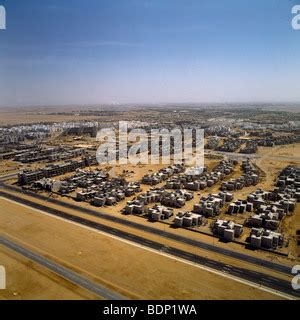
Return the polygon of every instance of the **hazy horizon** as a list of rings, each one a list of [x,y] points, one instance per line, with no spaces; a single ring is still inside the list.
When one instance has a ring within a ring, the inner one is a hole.
[[[215,108],[217,107],[229,109],[242,108],[247,108],[254,107],[259,109],[270,108],[274,108],[279,110],[292,109],[300,109],[300,102],[231,102],[214,102],[193,102],[153,103],[147,102],[149,103],[124,103],[114,104],[104,103],[82,104],[71,103],[62,105],[63,104],[43,105],[22,105],[0,106],[0,110],[6,111],[25,109],[32,110],[30,111],[39,110],[39,111],[46,110],[53,111],[58,108],[61,112],[80,111],[86,111],[90,110],[97,111],[104,109],[113,107],[117,109],[118,108],[132,108],[137,109],[146,107],[150,107],[154,109],[164,108],[184,108],[188,109],[193,108]],[[64,108],[63,110],[60,108]]]

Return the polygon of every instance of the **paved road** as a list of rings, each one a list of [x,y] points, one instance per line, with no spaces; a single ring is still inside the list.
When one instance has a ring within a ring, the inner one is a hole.
[[[94,293],[103,298],[111,300],[124,300],[125,298],[118,294],[100,285],[93,282],[69,269],[42,256],[20,245],[15,243],[4,237],[0,236],[0,244],[8,248],[41,265],[45,267],[68,280],[73,283]]]
[[[241,158],[248,159],[246,158],[255,159],[266,158],[266,159],[282,161],[283,160],[296,161],[300,161],[300,157],[292,156],[280,156],[274,155],[254,154],[245,154],[233,152],[229,152],[212,150],[208,151],[204,151],[208,154],[218,155],[222,155],[227,156],[231,158]],[[272,148],[270,148],[270,151],[272,151]]]
[[[300,298],[300,292],[293,290],[290,282],[258,272],[249,270],[244,268],[240,268],[217,261],[199,256],[173,247],[166,247],[164,244],[141,237],[106,225],[64,212],[63,211],[48,207],[17,196],[0,192],[0,196],[4,197],[17,202],[34,208],[73,222],[116,236],[120,238],[125,239],[155,250],[162,251],[176,257],[187,260],[199,265],[208,267],[228,274],[251,282],[261,286],[267,287],[273,290],[295,297]]]
[[[166,231],[158,229],[154,227],[143,225],[136,222],[124,219],[111,215],[99,212],[88,208],[80,207],[76,205],[40,195],[33,192],[23,190],[15,186],[5,185],[5,188],[10,189],[17,192],[26,194],[41,200],[59,205],[65,207],[94,216],[124,225],[138,229],[146,232],[154,234],[173,240],[203,249],[227,256],[262,267],[268,268],[286,274],[291,275],[291,268],[288,266],[276,263],[266,260],[228,249],[220,247],[216,245],[210,244],[197,240],[189,238]]]

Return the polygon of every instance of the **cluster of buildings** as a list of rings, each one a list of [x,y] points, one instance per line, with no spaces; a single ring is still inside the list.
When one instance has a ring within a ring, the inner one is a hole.
[[[284,236],[283,234],[262,228],[252,228],[251,231],[250,238],[250,242],[253,247],[258,248],[276,249],[278,246],[282,246],[284,241]]]
[[[12,159],[15,161],[19,161],[23,163],[28,163],[45,160],[52,161],[68,159],[77,156],[72,154],[78,152],[80,151],[66,150],[63,152],[57,148],[47,148],[43,149],[39,145],[48,138],[55,132],[63,132],[63,134],[81,135],[88,134],[92,137],[96,137],[97,131],[100,126],[98,122],[90,122],[64,122],[60,123],[34,124],[10,126],[0,128],[0,160],[7,160]]]
[[[263,227],[272,230],[277,230],[282,219],[288,214],[292,213],[295,209],[296,205],[300,200],[300,169],[290,166],[281,171],[277,181],[277,187],[275,190],[267,192],[260,189],[249,195],[247,200],[253,203],[253,206],[256,211],[254,215],[248,220],[248,225],[255,227]]]
[[[18,183],[22,185],[27,185],[32,183],[43,178],[48,178],[65,174],[70,172],[74,172],[76,169],[83,168],[88,166],[97,165],[97,160],[95,156],[87,155],[81,159],[77,160],[68,160],[61,164],[52,164],[40,169],[32,170],[26,170],[18,174]]]
[[[81,169],[77,169],[75,174],[60,181],[48,178],[43,178],[32,183],[31,187],[34,189],[40,189],[65,195],[75,191],[79,188],[84,188],[76,192],[76,200],[89,202],[91,204],[98,207],[106,205],[110,206],[141,191],[140,183],[128,182],[124,179],[118,178],[109,179],[109,175],[101,170],[90,171]]]
[[[242,163],[241,167],[243,172],[244,172],[241,176],[235,179],[231,179],[222,183],[221,186],[221,190],[225,191],[229,191],[240,190],[246,187],[253,185],[257,185],[259,181],[259,170],[256,169],[253,164],[251,164],[249,160],[244,160]]]
[[[272,230],[277,230],[279,226],[280,222],[285,216],[288,212],[292,212],[294,210],[296,203],[296,199],[289,199],[280,196],[276,193],[272,192],[266,192],[260,189],[254,193],[250,194],[247,198],[248,202],[252,203],[255,210],[255,214],[248,219],[247,224],[253,227],[261,227]]]
[[[127,203],[123,211],[124,214],[141,214],[145,212],[146,207],[145,207],[147,204],[160,202],[160,201],[165,190],[162,188],[153,188],[148,191],[137,196],[137,199],[132,200],[127,202]]]
[[[258,148],[258,146],[273,147],[277,145],[285,145],[300,142],[300,136],[298,135],[278,136],[272,136],[272,134],[262,138],[262,137],[258,139],[251,139],[247,140],[246,145],[243,149],[240,150],[240,153],[249,154],[253,154],[257,152]]]
[[[128,201],[126,205],[122,211],[123,213],[127,215],[134,214],[142,214],[144,213],[146,208],[145,206],[145,202],[144,202],[140,200],[136,199],[134,200]]]
[[[63,147],[52,147],[48,148],[44,148],[46,149],[39,148],[34,150],[22,152],[17,154],[14,158],[14,160],[19,162],[26,163],[31,163],[41,161],[45,161],[52,162],[62,160],[66,160],[84,155],[85,153],[85,149],[83,148],[73,148],[75,149],[69,148],[67,150]]]
[[[227,213],[231,215],[232,214],[242,214],[246,212],[252,212],[253,210],[253,202],[249,202],[244,200],[236,200],[236,201],[231,203],[228,207]]]
[[[25,138],[25,136],[21,135],[4,133],[3,131],[4,130],[0,128],[0,151],[2,152],[6,151],[7,152],[11,150],[12,146],[15,146],[24,142]]]
[[[77,201],[87,201],[91,204],[95,206],[100,207],[105,205],[110,206],[116,203],[125,199],[125,197],[129,197],[142,190],[141,189],[139,183],[129,182],[122,178],[116,178],[108,179],[103,177],[103,174],[100,173],[100,175],[90,186],[88,180],[87,183],[88,187],[81,190],[76,193],[76,197]],[[87,175],[87,181],[89,178]]]
[[[274,136],[260,139],[255,140],[258,145],[259,146],[274,147],[272,146],[279,145],[285,145],[300,142],[300,135],[291,135],[287,136],[277,136],[279,137]]]
[[[247,140],[245,145],[244,147],[240,149],[240,153],[247,154],[251,154],[256,153],[258,149],[258,145],[257,141],[249,140]]]
[[[293,212],[296,206],[296,203],[300,201],[300,169],[295,167],[290,166],[284,169],[283,169],[278,178],[277,183],[277,187],[272,191],[267,192],[260,189],[253,193],[248,196],[248,201],[253,202],[254,208],[259,212],[263,210],[270,210],[279,214],[279,218],[283,218],[285,214],[288,214]]]
[[[74,192],[78,187],[86,188],[92,186],[108,179],[108,174],[97,170],[93,171],[89,171],[82,169],[77,169],[75,174],[69,177],[67,177],[63,180],[57,180],[49,178],[43,178],[39,180],[35,181],[31,184],[31,189],[39,189],[57,193],[64,195]]]
[[[142,181],[143,184],[150,185],[155,185],[160,183],[166,180],[171,176],[175,174],[177,174],[183,172],[185,169],[184,165],[176,164],[177,165],[173,165],[166,168],[161,169],[157,172],[151,174],[147,174],[143,176]]]
[[[204,215],[206,217],[213,217],[219,214],[220,213],[220,209],[224,206],[225,202],[229,202],[233,200],[233,195],[230,193],[221,191],[217,194],[211,194],[206,197],[205,196],[201,196],[199,204],[195,204],[193,208],[193,213]]]
[[[101,170],[95,170],[91,171],[91,170],[78,169],[74,174],[66,178],[65,181],[71,184],[77,185],[75,186],[77,187],[86,188],[90,187],[94,185],[98,185],[102,182],[108,180],[109,174]]]
[[[52,128],[51,124],[29,124],[27,125],[22,125],[8,126],[0,128],[0,144],[18,144],[26,140],[36,140],[40,141],[45,138],[49,137],[51,134],[51,128]]]
[[[240,133],[234,130],[229,126],[228,125],[224,126],[223,125],[220,125],[216,126],[211,126],[207,128],[205,128],[205,136],[210,136],[229,137],[234,137],[236,138],[240,136]]]
[[[176,191],[169,192],[165,191],[162,195],[162,197],[160,201],[162,205],[164,205],[176,208],[181,208],[185,205],[186,201],[192,200],[194,196],[192,192],[190,192],[183,190],[174,190]]]
[[[247,200],[238,200],[230,204],[228,208],[228,213],[235,214],[255,211],[254,215],[247,219],[247,225],[251,227],[249,241],[252,246],[256,248],[276,249],[278,246],[282,246],[284,242],[284,235],[278,231],[280,222],[286,215],[294,211],[297,201],[300,201],[300,169],[291,166],[286,168],[280,173],[277,184],[278,188],[270,192],[266,192],[260,189],[248,195]],[[201,197],[199,204],[195,204],[192,212],[186,212],[180,211],[173,220],[174,226],[181,227],[189,227],[202,225],[205,221],[205,217],[213,217],[217,215],[225,203],[233,200],[233,194],[226,192],[220,192],[217,194],[211,194],[207,197]],[[241,236],[243,232],[243,225],[227,220],[217,219],[211,225],[213,233],[221,237],[226,241],[233,241]]]
[[[174,215],[173,210],[172,208],[168,208],[164,206],[159,205],[155,205],[151,208],[148,208],[146,211],[151,221],[157,221],[164,220],[168,219]]]
[[[232,221],[217,219],[212,225],[212,230],[214,234],[216,234],[221,237],[226,241],[233,241],[235,237],[236,238],[240,237],[243,232],[243,227],[241,224],[237,224]]]
[[[221,139],[219,138],[221,137],[215,136],[211,136],[207,138],[207,144],[205,146],[206,149],[215,150],[218,146]]]
[[[241,146],[242,144],[242,140],[238,139],[234,139],[230,138],[226,140],[222,143],[224,144],[216,148],[216,150],[224,152],[234,152],[238,150]]]
[[[188,212],[180,211],[179,211],[173,221],[173,225],[176,227],[188,227],[199,226],[206,222],[205,221],[204,217],[202,215],[196,214],[192,212],[186,211]]]
[[[79,126],[67,128],[64,130],[63,135],[72,135],[79,136],[88,135],[93,138],[95,138],[97,134],[98,128],[93,122],[91,126],[90,124],[85,125],[83,124]]]
[[[284,121],[279,121],[276,123],[264,122],[260,122],[240,121],[236,122],[236,125],[240,128],[244,129],[248,131],[251,130],[251,131],[256,130],[259,132],[271,132],[266,130],[282,131],[286,131],[290,132],[298,129],[297,121],[290,121],[282,120]]]
[[[249,136],[262,137],[272,137],[273,135],[274,134],[270,131],[266,130],[247,130],[247,132]]]
[[[294,198],[299,202],[300,198],[300,168],[290,166],[282,170],[282,171],[279,176],[277,181],[278,193],[283,194],[288,195]]]
[[[234,167],[237,163],[236,161],[230,160],[227,161],[223,160],[210,172],[207,171],[207,168],[203,168],[202,172],[198,174],[189,173],[188,171],[177,175],[168,180],[165,185],[166,189],[185,189],[193,191],[203,190],[207,187],[211,187],[219,181],[222,180],[233,171]]]
[[[76,200],[89,202],[93,205],[98,207],[106,205],[112,205],[136,193],[141,191],[139,183],[128,182],[124,179],[118,178],[109,179],[109,175],[105,172],[101,170],[96,170],[92,171],[88,170],[78,169],[75,174],[61,181],[57,181],[52,184],[52,191],[64,194],[76,191],[79,188],[83,188],[76,192]],[[40,182],[39,180],[35,185]]]
[[[266,191],[259,189],[252,193],[250,193],[245,201],[238,200],[230,204],[228,208],[228,214],[234,214],[254,211],[254,214],[249,218],[246,221],[247,226],[251,227],[250,239],[249,239],[252,246],[258,248],[276,249],[278,246],[282,246],[284,241],[284,235],[278,231],[280,227],[280,223],[285,216],[292,213],[295,209],[296,205],[300,200],[300,169],[292,166],[287,166],[279,175],[277,182],[277,188],[271,191]]]
[[[292,135],[273,136],[272,131],[257,131],[249,130],[247,135],[256,136],[260,138],[254,138],[245,140],[239,138],[248,132],[244,131],[235,131],[229,128],[225,128],[221,127],[213,127],[205,129],[205,135],[209,137],[207,137],[207,143],[204,148],[208,149],[226,152],[236,152],[240,148],[241,148],[239,152],[245,154],[253,154],[257,152],[259,146],[263,146],[272,147],[278,145],[285,145],[300,142],[300,135],[296,134]],[[220,145],[221,137],[223,137],[224,141],[222,145]],[[254,127],[250,126],[246,126],[246,129],[253,129]],[[246,145],[242,147],[243,143]]]
[[[171,192],[166,191],[164,188],[153,188],[145,193],[139,194],[136,199],[132,200],[133,201],[128,201],[124,209],[123,208],[123,213],[128,214],[141,214],[145,212],[146,208],[145,206],[151,203],[161,203],[161,205],[173,208],[180,208],[184,206],[186,202],[190,200],[194,197],[193,193],[183,190],[178,190]]]
[[[0,148],[0,160],[6,160],[13,159],[19,155],[21,155],[30,151],[35,151],[40,149],[38,145],[36,144],[25,144],[21,143],[23,144],[16,144],[2,145]]]
[[[42,178],[41,180],[35,181],[31,184],[31,189],[36,190],[36,189],[49,191],[50,192],[58,193],[64,195],[75,191],[77,187],[75,184],[71,184],[66,181],[61,181],[49,178]]]

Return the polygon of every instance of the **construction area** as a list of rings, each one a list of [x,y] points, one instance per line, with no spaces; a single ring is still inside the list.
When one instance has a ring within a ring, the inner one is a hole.
[[[8,282],[10,289],[0,292],[2,299],[33,299],[37,298],[64,299],[105,299],[109,298],[150,299],[234,299],[238,290],[240,299],[283,299],[298,296],[286,286],[291,279],[290,268],[300,260],[299,218],[300,184],[300,160],[295,156],[300,150],[296,128],[277,124],[270,129],[267,124],[248,123],[235,125],[231,121],[219,126],[219,119],[204,128],[205,138],[205,151],[204,166],[195,170],[185,163],[127,164],[103,165],[98,163],[96,153],[98,143],[95,137],[97,130],[117,124],[108,117],[104,124],[93,119],[88,122],[55,122],[51,124],[17,124],[1,129],[1,166],[0,211],[1,219],[0,256],[9,273],[14,272],[14,282]],[[133,128],[141,126],[147,131],[154,125],[138,121],[131,124]],[[172,124],[159,113],[160,124],[172,129]],[[25,267],[31,270],[25,280],[20,279]],[[223,274],[233,277],[229,284]],[[26,289],[31,284],[37,291]],[[193,125],[193,118],[186,121]],[[45,295],[37,294],[40,289]]]

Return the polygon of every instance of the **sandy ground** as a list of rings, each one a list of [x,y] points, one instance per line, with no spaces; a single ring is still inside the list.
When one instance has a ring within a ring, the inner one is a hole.
[[[235,243],[225,243],[213,237],[207,235],[181,228],[177,229],[171,227],[163,223],[152,223],[145,219],[134,215],[122,215],[115,211],[111,210],[110,214],[114,215],[118,215],[118,217],[128,220],[133,221],[169,232],[198,240],[211,244],[237,251],[251,255],[291,266],[295,264],[295,260],[286,258],[272,253],[259,250],[253,250],[247,249],[242,245]],[[240,260],[230,259],[222,255],[218,255],[209,251],[201,250],[194,247],[160,237],[149,233],[143,232],[137,229],[128,227],[118,223],[114,223],[110,221],[86,214],[80,212],[80,205],[78,210],[73,210],[50,203],[46,203],[49,206],[57,209],[61,209],[67,212],[107,225],[154,240],[170,246],[174,246],[186,250],[190,252],[199,254],[217,260],[243,267],[250,268],[257,271],[255,266],[243,263]],[[38,203],[44,204],[44,202],[35,198],[29,197],[31,196],[21,195],[25,198]],[[88,203],[80,203],[83,207],[92,208]],[[74,204],[74,200],[63,198],[66,201]],[[103,208],[98,208],[92,207],[93,209],[103,212]],[[270,273],[270,270],[265,269],[265,273]],[[281,274],[276,273],[275,276],[281,277]],[[6,190],[6,192],[14,194],[13,192]],[[20,196],[18,192],[16,195]],[[260,268],[259,271],[263,271]]]
[[[0,290],[0,300],[23,300],[40,299],[63,300],[69,299],[73,300],[82,299],[99,299],[99,297],[67,281],[63,278],[45,268],[2,246],[0,246],[0,265],[5,266],[6,272],[6,284],[7,286],[5,290]]]
[[[1,199],[1,207],[0,212],[1,224],[0,229],[4,234],[16,239],[29,247],[75,270],[132,298],[155,299],[271,299],[278,298],[274,295],[222,277],[200,269],[122,242],[75,225],[50,217]],[[37,289],[35,298],[41,298]],[[43,297],[48,297],[45,290]]]
[[[26,124],[35,123],[58,122],[72,121],[93,120],[99,120],[100,117],[92,116],[87,116],[65,115],[61,115],[39,114],[28,112],[6,112],[0,111],[0,125],[11,125]]]
[[[274,160],[263,157],[256,161],[257,165],[265,172],[265,176],[260,186],[261,187],[266,190],[271,190],[275,188],[275,185],[279,172],[287,166],[290,165],[300,166],[300,161]],[[300,258],[300,247],[297,243],[296,231],[300,229],[300,207],[298,203],[295,211],[293,215],[286,217],[281,225],[282,231],[289,236],[290,242],[290,256],[299,260]],[[300,155],[300,144],[290,144],[292,145],[277,146],[273,148],[261,147],[259,149],[259,154],[266,156],[295,156],[295,157]]]
[[[272,159],[268,159],[267,156],[295,156],[295,157],[300,155],[300,144],[290,144],[292,145],[277,146],[273,148],[263,147],[259,147],[258,154],[262,155],[262,158],[256,160],[256,164],[263,170],[266,176],[260,185],[263,188],[267,190],[274,188],[274,184],[276,181],[279,172],[284,168],[289,165],[293,165],[300,166],[300,161],[293,161],[281,159],[274,160]]]
[[[3,175],[12,173],[17,172],[21,167],[22,169],[22,165],[12,161],[8,160],[6,161],[0,161],[0,175]]]

